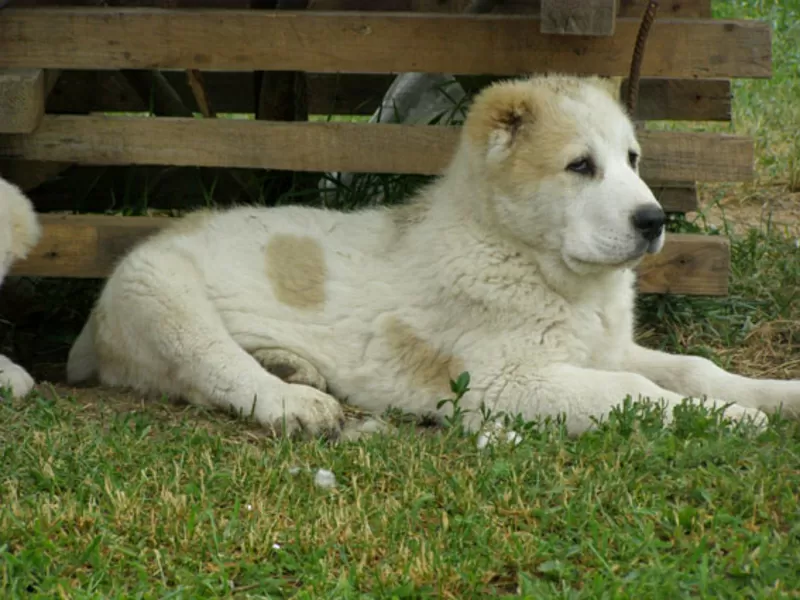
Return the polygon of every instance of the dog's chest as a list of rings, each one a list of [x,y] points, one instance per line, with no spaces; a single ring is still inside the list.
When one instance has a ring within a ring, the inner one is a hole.
[[[576,352],[575,361],[583,366],[597,368],[610,368],[619,361],[621,354],[624,350],[624,339],[628,335],[629,327],[625,313],[612,307],[603,305],[575,306],[569,324],[570,336],[575,342],[574,348]]]

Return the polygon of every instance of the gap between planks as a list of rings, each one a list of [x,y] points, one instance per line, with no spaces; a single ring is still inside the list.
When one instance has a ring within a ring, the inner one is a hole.
[[[640,82],[639,100],[635,118],[641,120],[674,120],[729,121],[731,117],[731,81],[723,79],[702,79],[698,80],[651,78],[643,78]],[[140,112],[148,110],[147,98],[142,99],[125,78],[113,71],[70,71],[64,73],[48,98],[47,112],[73,114],[95,112]],[[371,115],[378,109],[387,90],[394,80],[393,75],[357,75],[307,73],[309,110],[310,114],[329,115],[350,114]],[[204,77],[211,104],[220,113],[253,113],[253,78],[250,74],[237,72],[204,72]],[[180,96],[186,106],[199,111],[183,72],[163,71],[164,76]]]

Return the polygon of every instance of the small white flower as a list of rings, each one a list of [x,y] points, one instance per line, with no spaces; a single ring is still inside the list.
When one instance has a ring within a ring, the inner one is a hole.
[[[246,507],[248,511],[252,511],[253,510],[253,506],[251,504],[247,504],[247,507]]]
[[[273,543],[272,548],[275,550],[280,550],[281,548],[281,546],[279,544],[275,543]]]
[[[481,433],[477,438],[476,445],[479,450],[485,449],[489,444],[497,441],[497,432],[500,428],[500,425],[495,425],[495,431]],[[513,430],[510,430],[505,433],[506,442],[511,443],[516,446],[523,440],[522,436]]]
[[[512,431],[507,432],[506,437],[507,441],[514,444],[515,446],[522,442],[522,436],[516,432],[512,430]]]
[[[330,471],[326,469],[318,469],[315,475],[314,480],[315,484],[320,487],[325,488],[332,488],[336,486],[336,482],[335,475]]]
[[[488,445],[490,441],[489,435],[484,433],[479,435],[477,439],[477,443],[476,444],[478,449],[481,450],[485,449]]]

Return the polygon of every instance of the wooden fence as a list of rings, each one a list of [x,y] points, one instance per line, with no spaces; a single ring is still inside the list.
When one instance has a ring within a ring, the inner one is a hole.
[[[293,74],[303,82],[308,114],[370,114],[376,109],[395,72],[450,73],[473,79],[550,71],[626,76],[645,1],[637,0],[549,1],[505,0],[491,14],[461,15],[468,0],[312,0],[301,3],[305,10],[254,10],[266,4],[257,0],[12,0],[10,7],[0,10],[0,171],[23,180],[33,172],[52,174],[67,165],[174,165],[318,171],[436,174],[447,164],[457,140],[457,128],[445,126],[199,118],[191,116],[108,116],[101,113],[145,111],[149,100],[126,73],[159,72],[174,92],[177,104],[198,112],[254,112],[259,94],[254,72]],[[637,120],[729,121],[731,112],[730,78],[762,78],[771,76],[771,31],[766,23],[710,19],[710,0],[663,2],[649,38],[643,65]],[[723,134],[643,131],[644,160],[641,173],[670,212],[687,212],[697,207],[695,181],[746,181],[753,177],[753,144],[749,138]],[[41,214],[46,234],[30,258],[13,268],[17,276],[105,277],[118,256],[143,236],[169,222],[166,218]],[[729,247],[725,237],[671,234],[663,252],[640,266],[640,288],[644,293],[727,294]],[[208,106],[200,106],[186,71],[202,77]]]

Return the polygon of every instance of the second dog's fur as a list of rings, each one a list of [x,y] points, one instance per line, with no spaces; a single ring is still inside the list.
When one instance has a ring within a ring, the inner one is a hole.
[[[30,201],[19,188],[0,177],[0,285],[14,262],[25,258],[33,247],[37,244],[41,235],[40,225],[33,207]],[[12,361],[4,355],[0,355],[0,387],[10,389],[14,396],[26,396],[31,390],[35,382],[26,370]]]

